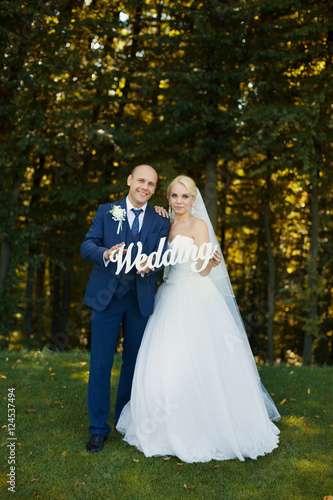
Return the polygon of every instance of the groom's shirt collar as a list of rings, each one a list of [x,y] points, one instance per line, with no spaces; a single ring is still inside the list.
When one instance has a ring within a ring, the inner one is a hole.
[[[127,217],[130,228],[131,228],[135,217],[134,212],[133,213],[132,208],[137,209],[129,200],[127,195],[126,200],[126,209]],[[141,207],[140,207],[142,211],[139,216],[139,231],[141,230],[145,213],[147,206],[147,202]]]
[[[137,209],[130,201],[127,195],[126,199],[126,203],[127,213],[133,208],[133,209]],[[143,211],[144,214],[147,207],[147,202],[141,207],[140,207]]]

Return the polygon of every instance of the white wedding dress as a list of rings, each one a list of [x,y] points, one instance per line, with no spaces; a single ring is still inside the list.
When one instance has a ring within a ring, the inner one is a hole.
[[[173,455],[186,462],[206,462],[214,459],[218,460],[256,458],[277,448],[279,430],[270,420],[265,406],[270,396],[264,394],[251,351],[237,340],[236,324],[225,300],[209,276],[203,277],[198,273],[191,271],[191,262],[169,266],[167,277],[156,294],[154,313],[149,319],[138,355],[132,387],[131,400],[122,411],[117,427],[128,443],[135,446],[147,456]],[[194,245],[193,238],[178,235],[177,244],[187,248]],[[271,399],[268,405],[275,409],[273,419],[280,419],[274,404]],[[174,239],[168,247],[173,249]]]

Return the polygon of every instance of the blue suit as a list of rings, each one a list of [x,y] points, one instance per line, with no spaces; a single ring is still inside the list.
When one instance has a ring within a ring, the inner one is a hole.
[[[118,420],[122,409],[129,400],[136,358],[148,318],[153,313],[154,299],[157,288],[157,277],[156,272],[151,271],[143,276],[137,274],[135,266],[127,275],[123,270],[116,276],[117,263],[110,262],[105,268],[103,257],[105,251],[118,243],[125,242],[127,248],[134,240],[126,217],[121,229],[117,235],[118,222],[113,219],[109,211],[114,204],[126,210],[126,198],[118,202],[100,205],[93,220],[92,224],[81,246],[81,256],[95,264],[89,280],[84,299],[84,303],[92,308],[92,328],[90,370],[88,389],[88,407],[91,424],[89,429],[92,434],[108,435],[111,429],[107,422],[110,415],[110,381],[113,358],[120,326],[123,330],[123,361],[118,388],[115,413],[115,425]],[[151,206],[147,205],[142,226],[132,251],[132,261],[135,257],[137,249],[136,244],[139,240],[143,244],[142,252],[148,255],[157,250],[161,238],[165,236],[165,252],[170,225],[169,220],[159,216]]]

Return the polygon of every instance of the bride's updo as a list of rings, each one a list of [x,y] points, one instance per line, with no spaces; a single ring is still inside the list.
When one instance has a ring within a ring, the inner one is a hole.
[[[195,183],[193,179],[187,176],[183,175],[178,176],[172,180],[167,189],[167,198],[169,198],[170,190],[173,185],[177,183],[180,183],[184,185],[188,191],[191,196],[196,197],[197,195],[197,188]]]

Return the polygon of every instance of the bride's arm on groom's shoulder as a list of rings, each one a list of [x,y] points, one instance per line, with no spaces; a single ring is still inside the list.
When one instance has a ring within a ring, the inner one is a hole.
[[[163,207],[156,205],[155,204],[154,208],[157,213],[161,216],[165,218],[169,218],[170,220],[170,225],[172,225],[174,221],[169,215],[168,211]]]
[[[157,213],[161,216],[167,218],[169,218],[169,214],[167,210],[164,207],[156,205],[155,204],[154,208]]]

